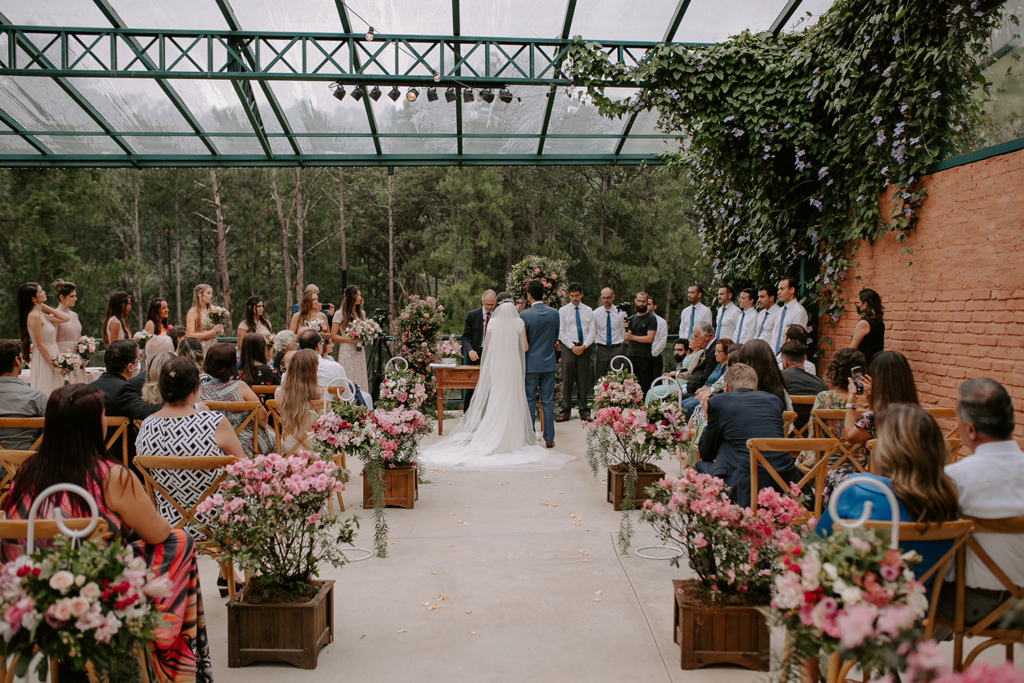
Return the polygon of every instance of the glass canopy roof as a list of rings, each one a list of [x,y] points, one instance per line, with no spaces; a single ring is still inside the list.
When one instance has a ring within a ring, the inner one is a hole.
[[[600,41],[626,63],[636,63],[656,42],[715,43],[746,29],[775,32],[804,29],[831,5],[832,0],[644,0],[643,12],[630,0],[313,0],[0,0],[0,166],[39,166],[462,165],[621,164],[658,163],[658,154],[678,148],[678,140],[657,128],[657,112],[643,112],[626,119],[606,119],[573,92],[560,68],[567,39],[577,35]],[[627,97],[636,90],[620,89],[614,96]]]

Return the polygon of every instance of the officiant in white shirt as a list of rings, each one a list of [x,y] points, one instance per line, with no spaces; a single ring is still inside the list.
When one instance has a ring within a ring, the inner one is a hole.
[[[614,306],[615,292],[610,288],[606,287],[601,292],[601,305],[593,312],[593,318],[595,333],[595,383],[608,373],[611,360],[622,353],[622,345],[624,341],[624,332],[623,323],[627,315]]]
[[[687,298],[690,305],[683,309],[680,318],[679,337],[686,345],[687,350],[693,352],[689,347],[689,341],[697,324],[705,322],[713,326],[713,316],[711,310],[701,302],[704,292],[703,286],[695,284],[688,287]]]
[[[579,414],[583,421],[590,421],[590,410],[587,396],[591,383],[589,373],[591,350],[596,338],[593,309],[582,303],[583,292],[581,283],[575,282],[569,284],[568,293],[570,302],[559,309],[560,326],[559,339],[561,346],[562,374],[562,405],[560,415],[556,418],[557,422],[569,421],[571,415],[573,388],[576,390]]]

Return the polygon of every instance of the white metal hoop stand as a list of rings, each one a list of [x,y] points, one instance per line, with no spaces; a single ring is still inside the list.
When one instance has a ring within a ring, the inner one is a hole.
[[[900,520],[898,500],[890,489],[879,481],[873,478],[861,475],[848,478],[838,485],[832,494],[829,500],[828,510],[835,524],[849,530],[863,526],[870,518],[872,507],[871,501],[865,501],[861,516],[856,520],[849,520],[841,519],[837,511],[837,504],[841,494],[849,487],[859,483],[869,484],[881,490],[890,503],[891,519],[890,549],[899,549],[899,524]]]
[[[326,388],[328,390],[335,387],[345,387],[348,391],[348,397],[346,398],[345,394],[338,395],[338,399],[346,403],[354,403],[356,396],[356,392],[360,390],[357,385],[349,378],[338,378],[331,381]]]
[[[349,562],[354,562],[363,561],[368,559],[374,554],[371,550],[364,548],[354,546],[341,549],[341,552]],[[365,555],[353,557],[349,553],[365,553]]]
[[[619,371],[624,367],[622,362],[619,363],[618,367],[616,367],[615,362],[620,359],[629,365],[630,373],[635,375],[633,364],[626,356],[622,355],[615,356],[610,362],[609,366],[612,370]]]
[[[70,492],[81,496],[89,505],[91,516],[91,521],[84,529],[76,531],[69,528],[64,524],[60,508],[54,508],[54,517],[56,525],[60,532],[71,539],[72,543],[79,542],[90,535],[97,526],[99,521],[98,507],[94,498],[85,489],[73,484],[57,484],[49,487],[36,497],[31,506],[28,517],[27,536],[27,554],[31,555],[34,551],[34,532],[36,515],[41,504],[52,495],[59,492]]]
[[[385,373],[391,368],[392,363],[400,360],[403,365],[402,370],[407,370],[409,366],[408,361],[403,357],[399,356],[395,356],[389,360],[386,364],[384,369]]]
[[[683,552],[681,548],[675,546],[657,545],[650,545],[638,548],[634,551],[636,555],[644,559],[655,560],[671,560],[682,556]],[[658,552],[648,554],[642,551],[654,550]],[[668,554],[670,552],[673,554]]]
[[[675,378],[666,375],[662,375],[652,382],[651,389],[662,384],[666,384],[670,386],[669,391],[672,391],[672,387],[674,387],[676,395],[677,403],[681,407],[683,392],[681,387]]]

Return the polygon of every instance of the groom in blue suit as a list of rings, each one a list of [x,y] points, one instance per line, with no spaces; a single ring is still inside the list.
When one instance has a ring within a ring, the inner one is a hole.
[[[560,327],[559,312],[543,303],[544,288],[541,282],[534,280],[527,284],[527,299],[531,306],[520,314],[524,323],[529,348],[526,355],[525,387],[531,419],[536,415],[536,395],[539,384],[540,392],[540,400],[543,413],[543,435],[547,448],[554,448],[554,389],[557,366],[555,347]]]

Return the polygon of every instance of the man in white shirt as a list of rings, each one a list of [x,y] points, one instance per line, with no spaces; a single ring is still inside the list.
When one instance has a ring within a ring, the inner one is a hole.
[[[771,342],[773,353],[779,354],[782,345],[785,341],[785,330],[787,325],[796,324],[806,328],[808,320],[806,311],[797,299],[796,278],[787,277],[780,280],[778,288],[778,302],[782,306],[773,328]]]
[[[298,349],[312,349],[318,354],[318,384],[322,387],[328,387],[334,381],[347,379],[347,373],[342,365],[330,357],[324,357],[324,342],[320,335],[317,331],[307,328],[300,332],[297,338]],[[368,408],[372,410],[372,396],[368,393],[360,390],[362,398]],[[284,375],[282,375],[282,385],[284,381]]]
[[[606,287],[601,292],[601,304],[593,313],[593,321],[595,332],[595,382],[608,373],[611,360],[622,353],[622,346],[624,339],[623,321],[628,317],[614,306],[615,293],[611,288]]]
[[[1013,438],[1015,423],[1013,402],[1003,386],[987,377],[964,381],[957,389],[958,397],[955,407],[960,438],[971,455],[945,467],[945,472],[957,485],[961,517],[995,519],[1024,516],[1024,453]],[[1011,594],[969,547],[966,554],[965,626],[973,625],[1011,598]],[[1024,535],[975,533],[972,537],[1016,586],[1024,585]],[[941,617],[953,619],[956,593],[953,584],[947,583],[941,594],[938,612]],[[951,566],[947,581],[953,578]]]
[[[560,422],[568,421],[571,416],[573,390],[575,386],[580,417],[585,422],[590,420],[590,412],[587,396],[590,384],[588,380],[591,352],[591,347],[595,340],[594,315],[593,309],[582,303],[583,292],[581,283],[574,282],[569,284],[568,293],[570,302],[559,309],[559,340],[561,344],[562,374],[562,411],[555,421]]]
[[[754,338],[757,328],[757,319],[758,315],[754,307],[757,295],[755,291],[751,288],[745,288],[740,292],[739,301],[740,316],[737,322],[736,337],[733,341],[737,344],[742,344]]]
[[[758,291],[758,303],[761,310],[758,314],[756,320],[756,330],[755,337],[770,344],[771,342],[771,334],[774,327],[774,321],[781,309],[776,302],[775,288],[769,285],[764,285]]]
[[[740,308],[733,303],[734,291],[730,285],[722,285],[718,291],[718,301],[720,305],[717,315],[716,329],[714,340],[727,339],[735,342],[735,335],[740,314]]]
[[[662,354],[667,344],[668,330],[666,320],[655,314],[658,326],[655,334],[655,338],[651,349],[653,361],[652,375],[655,380],[663,374],[664,366],[664,362]],[[648,310],[653,314],[656,310],[655,299],[648,297]]]
[[[687,297],[690,305],[683,309],[680,317],[679,338],[686,343],[688,351],[692,353],[695,349],[689,349],[689,341],[697,324],[705,322],[713,326],[713,318],[711,310],[701,302],[704,294],[704,288],[700,285],[693,285],[688,288]]]

